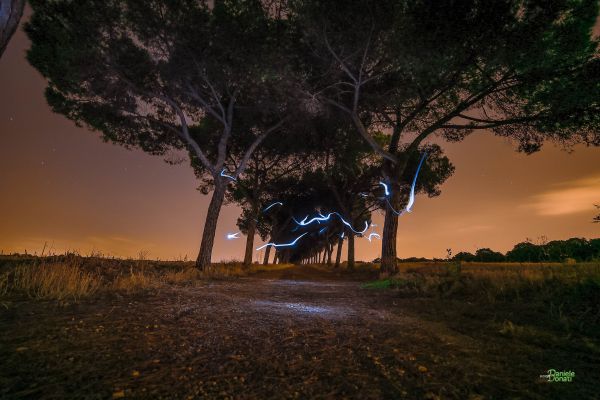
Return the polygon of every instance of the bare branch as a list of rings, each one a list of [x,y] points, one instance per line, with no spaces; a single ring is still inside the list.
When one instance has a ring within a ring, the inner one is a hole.
[[[219,115],[211,105],[200,95],[196,89],[191,86],[191,84],[188,84],[188,93],[192,98],[200,103],[202,107],[202,109],[215,118],[224,125],[226,125],[226,121],[223,116]]]
[[[256,149],[265,138],[272,132],[278,129],[283,125],[287,118],[283,118],[277,123],[259,135],[249,147],[244,154],[240,163],[233,176],[237,178],[244,170],[248,161]]]
[[[356,113],[352,113],[351,117],[359,133],[367,142],[371,146],[373,150],[384,158],[387,159],[393,163],[399,162],[396,156],[384,150],[375,140],[369,133]]]
[[[324,41],[328,50],[340,65],[342,69],[355,84],[359,83],[357,79],[354,75],[348,68],[344,62],[343,61],[332,48],[327,37],[327,35],[323,30],[323,33]]]

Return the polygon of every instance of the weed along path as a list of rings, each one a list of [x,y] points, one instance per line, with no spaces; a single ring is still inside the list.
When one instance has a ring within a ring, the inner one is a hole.
[[[451,328],[439,310],[440,300],[402,298],[396,291],[364,289],[360,283],[325,270],[304,266],[296,266],[287,269],[265,272],[244,278],[205,281],[193,286],[166,286],[146,294],[126,295],[104,294],[71,305],[16,299],[0,308],[0,398],[85,399],[135,398],[144,399],[191,399],[198,398],[261,399],[280,398],[431,399],[566,398],[587,393],[588,387],[574,382],[571,386],[545,383],[538,376],[551,366],[542,346],[518,342],[500,334],[494,325],[489,329],[483,328],[481,317],[473,317],[473,330]]]

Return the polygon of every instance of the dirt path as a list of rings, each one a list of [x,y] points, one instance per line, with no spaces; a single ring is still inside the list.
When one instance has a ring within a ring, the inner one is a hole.
[[[480,359],[491,344],[447,328],[444,324],[419,318],[410,307],[416,303],[398,298],[393,292],[361,289],[359,282],[344,280],[330,272],[299,266],[290,269],[260,274],[250,278],[207,282],[196,287],[168,287],[156,293],[133,297],[109,296],[68,306],[28,301],[14,302],[0,316],[0,398],[72,399],[139,398],[219,398],[260,399],[275,398],[438,399],[442,398],[473,399],[495,398],[489,389],[501,384],[502,360]],[[536,377],[531,375],[531,385],[536,386]],[[533,395],[521,398],[545,398]]]

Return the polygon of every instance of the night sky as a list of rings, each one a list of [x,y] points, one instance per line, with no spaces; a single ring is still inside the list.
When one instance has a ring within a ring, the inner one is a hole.
[[[197,182],[187,162],[177,166],[168,165],[163,159],[103,142],[98,134],[76,126],[61,115],[53,114],[44,100],[45,81],[24,59],[29,43],[21,29],[13,38],[0,63],[0,252],[40,253],[46,241],[53,252],[77,251],[84,255],[94,251],[122,257],[137,256],[142,250],[151,258],[174,259],[196,257],[209,198],[196,191]],[[478,248],[487,247],[504,252],[527,237],[535,240],[543,234],[550,240],[574,237],[600,237],[600,224],[590,223],[596,212],[593,203],[600,203],[600,149],[577,146],[571,154],[549,143],[540,152],[530,156],[517,153],[510,142],[483,132],[474,134],[459,144],[443,144],[445,151],[456,167],[456,173],[443,185],[441,196],[432,199],[418,195],[412,213],[400,218],[398,240],[398,256],[445,257],[447,248],[474,252]],[[213,255],[213,261],[243,259],[244,239],[227,241],[224,234],[237,231],[235,223],[240,210],[234,206],[225,206],[221,213]],[[357,260],[370,260],[380,255],[380,242],[357,239]],[[382,231],[382,216],[376,213],[377,233]],[[255,259],[263,253],[255,252]]]

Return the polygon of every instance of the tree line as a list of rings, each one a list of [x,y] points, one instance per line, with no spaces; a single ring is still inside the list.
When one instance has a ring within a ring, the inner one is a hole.
[[[457,261],[490,262],[563,262],[569,259],[575,260],[579,262],[600,260],[600,239],[571,238],[566,240],[557,240],[536,244],[528,240],[517,244],[509,251],[505,254],[486,248],[478,249],[474,254],[467,252],[459,252],[452,259]]]
[[[273,255],[280,261],[307,262],[319,257],[338,262],[345,241],[350,265],[354,263],[354,238],[372,233],[372,212],[385,214],[381,235],[381,271],[392,272],[397,269],[396,237],[399,217],[412,209],[415,193],[436,196],[455,169],[438,143],[461,141],[469,135],[487,131],[511,140],[519,152],[536,153],[549,140],[569,148],[576,144],[600,146],[600,60],[597,40],[591,36],[598,12],[597,0],[535,2],[515,0],[370,1],[310,0],[91,0],[29,0],[34,13],[25,28],[32,43],[27,60],[47,79],[46,98],[52,109],[79,124],[101,133],[104,140],[167,158],[173,153],[186,154],[205,194],[211,194],[196,264],[200,269],[209,266],[220,210],[227,201],[241,206],[238,228],[246,237],[245,265],[251,263],[255,233],[267,242],[265,261]]]

